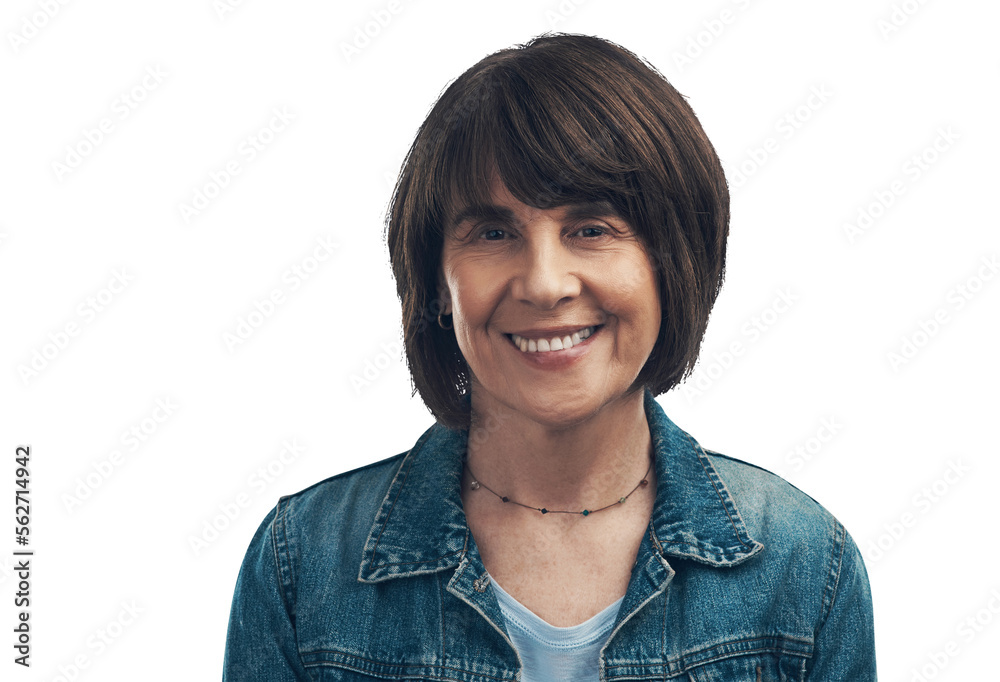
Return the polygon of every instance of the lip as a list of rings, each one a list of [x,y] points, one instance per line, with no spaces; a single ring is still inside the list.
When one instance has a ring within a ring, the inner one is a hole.
[[[529,353],[521,351],[510,338],[509,334],[505,334],[511,352],[515,353],[525,362],[535,368],[549,370],[559,370],[567,368],[579,361],[589,353],[594,338],[602,336],[604,325],[596,325],[595,330],[587,339],[567,350]],[[584,327],[564,327],[532,331],[542,333],[538,338],[549,338],[543,335],[551,331],[553,336],[563,331],[574,332]],[[527,338],[536,338],[517,332],[512,332]]]

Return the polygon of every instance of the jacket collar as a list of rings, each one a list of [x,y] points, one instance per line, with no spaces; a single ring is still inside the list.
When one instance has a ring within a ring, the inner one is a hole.
[[[404,458],[377,513],[363,550],[358,580],[369,582],[433,572],[459,565],[470,545],[469,532],[460,496],[462,461],[468,434],[436,424],[426,431]],[[724,482],[699,444],[668,418],[650,392],[646,389],[644,403],[654,449],[657,484],[656,502],[650,521],[651,536],[658,552],[665,558],[669,556],[685,558],[718,567],[734,566],[764,549],[762,544],[751,538]]]

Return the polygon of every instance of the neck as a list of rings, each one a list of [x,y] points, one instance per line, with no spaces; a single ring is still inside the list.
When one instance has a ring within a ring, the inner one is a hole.
[[[536,422],[494,401],[477,400],[474,391],[468,449],[468,465],[464,478],[463,491],[471,480],[470,469],[479,481],[497,493],[519,503],[533,507],[576,511],[597,509],[613,503],[633,490],[649,469],[652,455],[651,441],[643,404],[644,394],[638,391],[603,406],[597,414],[572,425],[547,425]]]

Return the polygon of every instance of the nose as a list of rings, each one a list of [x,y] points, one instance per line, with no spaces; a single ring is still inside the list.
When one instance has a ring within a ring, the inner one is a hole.
[[[553,309],[561,302],[580,295],[582,286],[579,278],[574,272],[575,260],[556,234],[550,238],[531,240],[528,246],[522,251],[519,271],[512,284],[512,295],[521,301],[545,310]]]

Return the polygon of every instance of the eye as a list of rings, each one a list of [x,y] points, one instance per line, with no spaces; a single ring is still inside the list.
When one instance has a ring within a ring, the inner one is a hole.
[[[510,231],[502,227],[490,226],[477,227],[470,236],[478,240],[494,242],[507,240],[512,237]]]
[[[605,226],[599,225],[588,225],[577,230],[574,234],[579,235],[585,238],[591,238],[591,239],[607,235],[609,231]]]

